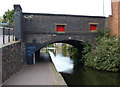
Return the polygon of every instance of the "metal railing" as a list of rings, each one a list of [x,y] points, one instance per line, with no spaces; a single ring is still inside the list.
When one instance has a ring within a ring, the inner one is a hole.
[[[14,30],[14,26],[1,26],[0,29],[0,44],[4,44],[9,43],[13,41],[15,41]]]

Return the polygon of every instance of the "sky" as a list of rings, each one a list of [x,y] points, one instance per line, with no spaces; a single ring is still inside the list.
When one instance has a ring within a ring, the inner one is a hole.
[[[80,15],[97,16],[104,16],[109,17],[107,16],[111,15],[111,0],[0,0],[0,16],[2,16],[6,10],[7,11],[9,9],[13,9],[13,5],[16,4],[20,4],[22,8],[23,12],[36,13],[44,13],[61,14],[65,14],[76,15]]]

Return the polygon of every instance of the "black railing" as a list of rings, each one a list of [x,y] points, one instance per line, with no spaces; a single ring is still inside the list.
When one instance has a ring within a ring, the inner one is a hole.
[[[4,44],[9,43],[13,41],[15,41],[14,30],[14,26],[1,26],[0,29],[0,44]]]

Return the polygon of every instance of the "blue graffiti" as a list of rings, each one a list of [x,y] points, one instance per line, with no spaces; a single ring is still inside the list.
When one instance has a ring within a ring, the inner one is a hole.
[[[33,55],[34,51],[32,50],[28,50],[27,53],[32,53]]]
[[[34,54],[34,50],[37,48],[34,46],[28,46],[27,49],[27,54],[28,56],[32,56]]]
[[[28,56],[32,56],[32,54],[28,54]]]
[[[34,46],[30,46],[26,48],[30,49],[36,49],[36,47]]]

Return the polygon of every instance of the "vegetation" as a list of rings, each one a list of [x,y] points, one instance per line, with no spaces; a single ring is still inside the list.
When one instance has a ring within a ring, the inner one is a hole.
[[[77,58],[78,52],[77,48],[73,47],[69,47],[68,50],[69,53],[72,59],[73,59]]]
[[[68,49],[69,55],[70,53],[70,58],[72,58],[74,62],[74,66],[76,66],[80,63],[79,58],[80,60],[79,55],[79,53],[77,49],[78,48],[73,47],[69,47]]]
[[[109,33],[109,29],[100,29],[102,30],[98,30],[98,35],[97,33],[98,37],[96,38],[96,42],[95,46],[91,46],[86,43],[82,43],[84,47],[82,54],[82,62],[84,62],[84,65],[90,67],[94,68],[98,70],[111,71],[115,72],[120,71],[120,45],[119,47],[120,42],[120,38],[119,38],[115,36],[110,36]],[[68,48],[68,50],[71,55],[70,55],[75,62],[77,61],[78,52],[76,48],[75,47],[72,47]]]
[[[68,56],[67,55],[68,48],[65,43],[63,43],[62,46],[62,53],[64,56]]]
[[[0,26],[2,22],[2,17],[0,17]]]
[[[107,29],[102,30],[104,29],[98,31],[98,38],[96,40],[96,45],[95,47],[85,46],[83,53],[83,57],[85,65],[91,67],[92,67],[98,70],[113,71],[115,72],[120,71],[120,48],[119,44],[120,42],[120,38],[119,38],[115,36],[109,36],[109,30]]]
[[[55,47],[54,44],[50,44],[45,47]]]
[[[46,53],[48,53],[50,51],[54,53],[56,56],[56,52],[55,51],[57,50],[51,49],[47,49],[50,47],[56,48],[58,47],[54,46],[54,44],[50,44],[45,47],[46,49]]]
[[[0,17],[0,24],[2,21],[2,17]]]
[[[7,10],[3,16],[3,17],[2,23],[6,23],[9,22],[9,25],[13,25],[14,23],[14,10],[9,11],[11,10],[8,10],[8,12]]]

